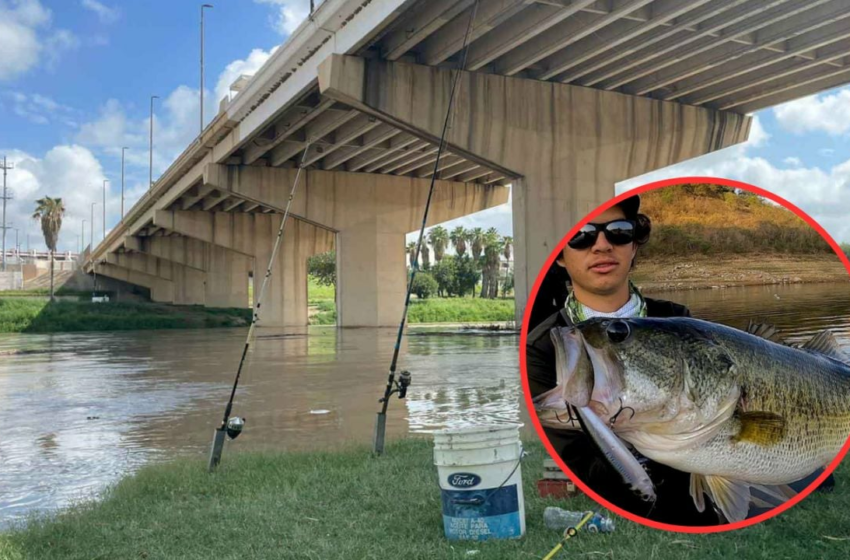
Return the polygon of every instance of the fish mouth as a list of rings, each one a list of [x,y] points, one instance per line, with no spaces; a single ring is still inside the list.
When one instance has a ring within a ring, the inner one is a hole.
[[[587,341],[577,327],[556,327],[549,332],[556,352],[557,395],[546,393],[549,403],[556,397],[577,408],[590,408],[601,418],[616,422],[624,422],[629,420],[629,415],[618,414],[623,410],[622,396],[623,386],[623,368],[621,363],[611,351],[595,347]]]

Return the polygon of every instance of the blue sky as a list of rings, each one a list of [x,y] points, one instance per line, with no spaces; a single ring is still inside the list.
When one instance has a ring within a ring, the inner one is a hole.
[[[101,200],[102,179],[109,179],[107,230],[120,216],[120,147],[128,145],[126,177],[127,208],[145,191],[148,173],[147,132],[150,94],[161,96],[156,106],[155,177],[193,140],[198,131],[199,2],[184,0],[119,1],[115,0],[0,0],[0,156],[7,155],[16,168],[8,174],[14,198],[9,207],[9,221],[21,230],[22,246],[29,231],[31,247],[44,247],[38,227],[29,217],[35,199],[46,194],[64,197],[68,211],[59,248],[76,249],[81,220],[89,218],[91,202]],[[619,184],[618,192],[658,178],[689,174],[713,174],[748,181],[786,197],[813,215],[839,240],[850,242],[850,204],[847,196],[850,185],[850,88],[843,88],[758,113],[750,142]],[[241,73],[253,74],[305,16],[310,0],[210,0],[216,7],[207,11],[205,118],[211,120],[230,83]],[[504,234],[510,233],[510,207],[501,207],[458,220],[446,226],[496,227]],[[101,236],[100,206],[95,209],[95,243]]]

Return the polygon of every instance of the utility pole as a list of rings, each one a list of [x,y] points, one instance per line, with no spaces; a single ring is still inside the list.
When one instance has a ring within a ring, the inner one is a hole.
[[[154,104],[154,100],[160,97],[153,95],[150,99],[150,127],[149,150],[149,189],[151,189],[153,185],[152,172],[153,144],[153,133],[154,115],[153,110]]]
[[[110,181],[104,178],[103,183],[103,209],[102,207],[103,213],[103,236],[102,240],[105,241],[106,211],[106,197],[107,183]]]
[[[90,221],[90,246],[93,251],[94,246],[93,243],[93,231],[94,227],[93,214],[94,207],[97,203],[98,202],[93,202],[92,204],[91,202]]]
[[[121,219],[123,222],[124,214],[124,209],[125,175],[125,151],[130,148],[122,147],[121,175]]]
[[[209,4],[203,4],[200,9],[200,130],[199,135],[202,135],[204,128],[204,51],[205,47],[204,34],[204,8],[213,8],[213,5]]]
[[[7,163],[6,156],[4,156],[2,168],[3,172],[3,184],[2,201],[3,205],[2,214],[2,271],[6,272],[6,233],[7,229],[6,218],[6,212],[7,200],[12,199],[7,193],[7,171],[13,168],[13,165]]]

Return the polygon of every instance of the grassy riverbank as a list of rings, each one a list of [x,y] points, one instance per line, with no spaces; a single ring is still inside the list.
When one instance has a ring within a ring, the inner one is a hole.
[[[50,303],[48,299],[22,298],[0,298],[0,333],[20,332],[31,333],[101,331],[157,329],[210,328],[244,326],[250,319],[251,309],[217,309],[194,306],[176,306],[146,303],[112,302],[105,304],[87,302],[61,301]]]
[[[236,558],[271,559],[461,559],[466,558],[507,559],[543,557],[559,539],[558,534],[543,527],[542,510],[550,504],[580,510],[595,507],[586,497],[562,502],[536,497],[535,486],[544,453],[538,442],[528,444],[531,454],[523,464],[528,535],[520,540],[482,543],[448,542],[443,537],[440,499],[429,441],[413,438],[388,445],[386,456],[375,460],[365,448],[350,448],[333,452],[227,455],[220,471],[212,476],[206,474],[203,460],[185,460],[147,468],[110,490],[101,503],[78,506],[52,519],[31,522],[27,528],[0,535],[0,556],[3,560],[122,558],[171,559]],[[715,535],[692,535],[655,531],[619,518],[615,533],[606,535],[580,534],[558,558],[688,558],[746,560],[760,558],[845,558],[850,539],[847,527],[850,494],[841,487],[833,495],[814,495],[782,516],[745,530]],[[841,469],[839,484],[850,476],[847,466]]]

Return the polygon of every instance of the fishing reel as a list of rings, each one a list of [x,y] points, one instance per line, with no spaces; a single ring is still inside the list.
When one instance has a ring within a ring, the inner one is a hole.
[[[241,418],[237,416],[232,416],[234,417],[229,418],[227,422],[225,427],[227,435],[231,440],[235,440],[242,432],[245,424],[245,419]]]
[[[379,402],[386,402],[392,394],[397,393],[400,400],[406,397],[407,390],[411,383],[411,372],[404,370],[399,373],[397,378],[394,381],[394,387],[390,392],[386,394],[386,397],[379,400]]]

